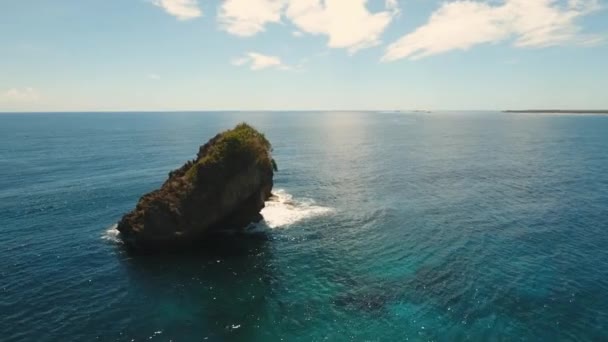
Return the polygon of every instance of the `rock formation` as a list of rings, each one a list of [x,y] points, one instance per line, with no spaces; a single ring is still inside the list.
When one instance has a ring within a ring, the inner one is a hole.
[[[141,197],[135,209],[123,217],[117,227],[127,245],[138,249],[159,250],[186,247],[196,247],[198,241],[204,240],[209,234],[228,229],[243,229],[252,222],[261,220],[260,210],[264,207],[264,202],[270,197],[273,184],[273,175],[276,165],[271,156],[271,145],[264,135],[245,123],[241,123],[233,129],[220,133],[200,148],[196,159],[189,161],[180,168],[169,173],[169,177],[161,188]]]

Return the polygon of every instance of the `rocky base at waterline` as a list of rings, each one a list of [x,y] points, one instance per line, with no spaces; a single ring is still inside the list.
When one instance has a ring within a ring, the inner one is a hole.
[[[276,165],[271,155],[271,145],[264,135],[243,122],[230,130],[220,133],[200,148],[196,158],[186,163],[180,168],[169,173],[169,177],[160,188],[141,197],[135,209],[124,216],[116,227],[127,246],[147,250],[165,250],[184,247],[197,247],[198,243],[211,234],[223,231],[243,229],[253,222],[257,222],[262,219],[260,212],[266,200],[270,198]]]

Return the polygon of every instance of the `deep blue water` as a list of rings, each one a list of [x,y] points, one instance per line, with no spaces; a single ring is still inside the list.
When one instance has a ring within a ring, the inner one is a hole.
[[[0,115],[0,341],[205,341],[350,341],[559,340],[608,341],[608,116],[506,114],[491,112],[417,114],[413,113],[317,112],[273,113],[72,113]],[[269,240],[247,239],[219,244],[216,250],[193,255],[138,256],[125,253],[109,229],[145,193],[158,187],[170,171],[195,155],[199,146],[216,133],[244,120],[264,131],[274,146],[274,155],[280,170],[274,184],[284,203],[276,203],[266,211]]]

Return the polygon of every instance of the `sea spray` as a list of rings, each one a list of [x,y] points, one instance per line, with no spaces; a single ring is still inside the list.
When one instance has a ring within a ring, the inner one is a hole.
[[[267,226],[271,228],[279,228],[289,226],[299,221],[309,218],[328,214],[334,211],[332,208],[316,205],[314,200],[306,198],[297,200],[283,189],[278,189],[273,191],[274,197],[265,203],[265,208],[262,209],[261,213]]]
[[[116,229],[117,227],[117,223],[115,223],[107,229],[106,230],[102,236],[102,239],[113,243],[121,244],[122,242],[121,238],[120,237],[120,232]]]

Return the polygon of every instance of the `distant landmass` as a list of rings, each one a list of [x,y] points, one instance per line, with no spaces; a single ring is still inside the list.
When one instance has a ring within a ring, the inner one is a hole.
[[[538,109],[534,110],[506,110],[502,112],[511,113],[557,113],[578,114],[608,114],[608,109],[606,110],[565,110],[545,109]]]

